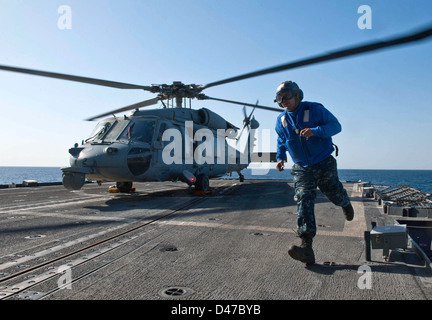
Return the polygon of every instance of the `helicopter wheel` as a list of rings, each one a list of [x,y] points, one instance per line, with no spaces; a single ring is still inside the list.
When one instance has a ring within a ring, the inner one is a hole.
[[[117,182],[116,185],[119,190],[119,192],[123,193],[127,193],[131,192],[132,188],[132,182]]]
[[[238,175],[239,173],[239,181],[242,182],[244,181],[244,175],[239,172]]]
[[[209,189],[209,179],[207,175],[203,174],[199,174],[196,179],[195,188],[196,191],[208,191]]]

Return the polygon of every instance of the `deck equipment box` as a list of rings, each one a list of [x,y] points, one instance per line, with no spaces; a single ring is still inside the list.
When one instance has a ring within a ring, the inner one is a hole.
[[[376,226],[368,233],[368,237],[366,245],[369,246],[369,253],[370,251],[370,245],[374,249],[383,249],[383,257],[388,258],[389,256],[389,250],[397,248],[403,249],[407,249],[407,232],[406,225],[390,225],[386,226]]]

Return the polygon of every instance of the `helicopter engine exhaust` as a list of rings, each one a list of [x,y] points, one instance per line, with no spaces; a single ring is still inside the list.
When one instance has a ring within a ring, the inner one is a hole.
[[[63,177],[62,182],[65,188],[69,190],[80,190],[83,186],[85,182],[85,174],[81,173],[77,173],[65,172],[64,174],[63,172]]]
[[[204,108],[201,108],[198,112],[199,119],[196,119],[196,122],[203,125],[207,126],[211,129],[217,130],[218,129],[224,129],[222,130],[233,129],[235,130],[239,128],[237,128],[217,114],[208,109]]]

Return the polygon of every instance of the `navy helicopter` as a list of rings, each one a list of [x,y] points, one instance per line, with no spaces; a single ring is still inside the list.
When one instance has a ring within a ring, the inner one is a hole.
[[[432,27],[417,32],[384,41],[378,41],[332,52],[229,78],[203,85],[177,83],[145,86],[57,73],[0,65],[1,70],[41,76],[122,89],[139,89],[158,94],[153,98],[86,119],[93,120],[118,113],[133,110],[130,114],[119,117],[113,116],[100,121],[89,138],[69,149],[70,157],[70,166],[63,169],[63,185],[69,190],[79,190],[84,184],[86,179],[100,181],[116,181],[119,192],[130,192],[134,181],[175,181],[180,180],[200,191],[209,191],[209,178],[218,177],[233,172],[238,172],[240,181],[245,178],[240,172],[254,161],[274,161],[275,154],[252,153],[255,139],[255,131],[260,124],[252,116],[253,111],[257,108],[281,113],[282,109],[241,102],[211,97],[201,93],[204,89],[254,77],[354,55],[421,40],[432,36]],[[244,112],[243,128],[239,135],[239,129],[216,113],[206,108],[196,110],[182,106],[189,99],[208,100],[212,100],[254,107],[249,116]],[[230,145],[229,140],[237,141],[246,127],[249,131],[245,151],[240,151]],[[160,102],[164,105],[162,109],[138,110]]]
[[[178,81],[170,85],[164,84],[160,85],[142,86],[90,78],[4,66],[0,66],[0,69],[124,89],[141,89],[159,94],[154,98],[86,119],[90,121],[118,113],[133,110],[130,114],[119,117],[114,116],[101,120],[87,139],[69,149],[70,159],[70,166],[63,168],[63,186],[70,190],[78,190],[82,188],[86,179],[97,181],[100,185],[102,181],[116,181],[116,187],[121,192],[130,192],[134,182],[153,181],[182,181],[202,192],[209,192],[209,179],[237,172],[241,181],[245,180],[241,171],[253,161],[269,162],[274,153],[252,153],[258,122],[252,115],[254,110],[247,116],[245,105],[280,112],[280,109],[239,102],[208,97],[200,92],[206,87],[193,84],[186,85]],[[191,98],[217,100],[244,105],[244,126],[241,130],[211,110],[204,108],[196,110],[183,106],[183,102]],[[235,147],[245,128],[249,130],[246,146],[242,152]],[[163,109],[138,110],[141,108],[156,104],[162,102]],[[235,141],[230,145],[229,140]]]

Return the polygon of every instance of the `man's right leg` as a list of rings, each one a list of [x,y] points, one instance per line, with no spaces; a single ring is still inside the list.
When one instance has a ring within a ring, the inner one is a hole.
[[[316,235],[316,225],[314,209],[316,194],[317,184],[316,180],[309,168],[304,168],[296,164],[292,167],[291,174],[293,174],[295,191],[294,199],[297,203],[297,230],[300,236],[303,234],[308,234],[313,237]]]

